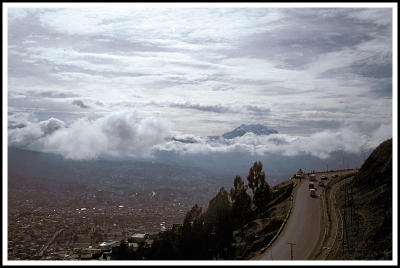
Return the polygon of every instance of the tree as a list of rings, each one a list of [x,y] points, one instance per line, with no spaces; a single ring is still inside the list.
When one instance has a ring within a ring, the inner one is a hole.
[[[207,232],[215,232],[214,240],[216,249],[219,254],[225,258],[229,257],[226,252],[231,250],[233,228],[232,217],[232,208],[228,192],[222,186],[219,191],[215,197],[210,200],[208,208],[205,215],[205,221],[207,225]],[[227,251],[223,250],[227,248]]]
[[[202,213],[202,208],[195,204],[189,212],[188,211],[186,215],[185,216],[183,225],[185,229],[186,228],[192,225],[195,221],[199,219]]]
[[[189,212],[185,216],[180,239],[181,252],[182,252],[185,259],[205,259],[205,253],[207,248],[206,243],[206,235],[203,224],[204,222],[204,213],[202,213],[202,208],[195,204]]]
[[[234,187],[230,191],[230,195],[232,202],[232,215],[233,221],[235,228],[238,227],[247,222],[249,216],[251,203],[251,198],[247,192],[248,186],[244,184],[243,180],[240,176],[236,176],[234,180]]]
[[[266,180],[265,172],[263,171],[262,170],[262,164],[259,160],[259,162],[255,162],[253,166],[250,168],[249,173],[247,177],[249,187],[252,189],[253,195],[253,201],[259,212],[262,212],[262,208],[266,206],[266,204],[269,200],[270,196],[270,187]]]
[[[229,196],[228,192],[222,186],[216,196],[212,199],[210,200],[208,208],[206,214],[206,219],[207,223],[211,224],[216,226],[227,219],[230,215],[231,211],[231,204],[229,200]]]

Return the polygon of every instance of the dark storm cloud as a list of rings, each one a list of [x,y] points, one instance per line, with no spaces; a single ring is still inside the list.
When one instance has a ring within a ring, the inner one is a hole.
[[[364,96],[369,95],[372,97],[383,98],[388,99],[392,99],[393,95],[393,89],[392,80],[390,79],[385,79],[383,80],[382,80],[375,82],[372,90],[363,95],[362,94],[359,96]]]
[[[267,108],[260,107],[251,105],[244,105],[243,107],[248,111],[260,114],[266,114],[271,112],[271,109]]]
[[[244,111],[246,111],[257,114],[269,114],[271,111],[271,109],[263,107],[256,106],[254,105],[234,106],[212,105],[207,105],[193,104],[189,102],[184,102],[186,103],[173,103],[168,105],[169,107],[185,109],[192,109],[201,111],[205,112],[224,113],[240,113]]]
[[[207,112],[222,113],[229,113],[236,112],[235,110],[229,107],[218,105],[207,105],[191,104],[190,102],[187,102],[183,103],[178,103],[170,104],[169,106],[174,108],[191,109]]]
[[[22,123],[15,123],[11,121],[9,121],[8,124],[8,129],[11,129],[22,128],[26,127],[26,125]]]
[[[86,109],[91,107],[87,105],[81,100],[75,100],[71,102],[73,103],[72,104],[80,107],[81,108]]]
[[[79,95],[72,93],[63,92],[47,91],[40,92],[32,91],[27,91],[27,95],[34,97],[53,98],[63,98],[78,97]]]
[[[238,49],[232,50],[229,54],[230,57],[246,57],[270,59],[280,63],[275,67],[286,69],[302,69],[307,64],[316,61],[321,54],[335,51],[339,51],[345,47],[351,47],[374,38],[370,33],[372,26],[376,32],[382,27],[361,21],[358,21],[348,16],[348,12],[354,12],[354,9],[345,10],[341,9],[314,9],[310,10],[300,9],[284,9],[285,17],[275,23],[279,26],[272,31],[267,31],[253,34],[242,41]]]
[[[353,63],[351,65],[339,68],[333,68],[323,72],[319,74],[318,78],[339,78],[349,73],[359,75],[368,78],[374,78],[378,79],[385,78],[392,78],[392,53],[385,51],[381,51],[377,50],[366,59],[357,60]]]
[[[365,77],[378,78],[391,78],[392,76],[392,65],[391,61],[386,63],[380,64],[358,64],[358,63],[351,66],[350,67],[351,70],[355,73],[361,75]]]

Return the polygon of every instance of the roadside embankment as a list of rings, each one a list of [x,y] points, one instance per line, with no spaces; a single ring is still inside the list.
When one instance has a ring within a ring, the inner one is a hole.
[[[348,183],[357,172],[358,171],[349,172],[340,176],[329,181],[325,188],[325,190],[322,194],[321,198],[322,200],[322,222],[320,238],[318,243],[310,258],[320,260],[326,259],[333,249],[338,240],[338,233],[341,232],[341,221],[340,212],[337,212],[335,207],[336,201],[335,197],[338,190],[343,184]]]

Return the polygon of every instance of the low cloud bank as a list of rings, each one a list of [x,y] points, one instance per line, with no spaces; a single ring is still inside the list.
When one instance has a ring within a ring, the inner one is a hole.
[[[362,135],[350,129],[344,128],[337,131],[324,131],[316,133],[310,136],[292,136],[284,134],[280,134],[262,135],[258,136],[252,133],[247,133],[243,136],[232,139],[211,139],[190,135],[176,135],[174,140],[171,140],[163,144],[157,146],[158,150],[174,151],[185,154],[207,153],[220,152],[246,152],[252,154],[264,155],[270,153],[279,154],[285,156],[296,156],[305,154],[314,156],[323,159],[329,158],[330,154],[337,151],[342,151],[352,153],[360,153],[374,148],[379,145],[382,141],[392,137],[392,127],[389,125],[382,125],[369,136]],[[197,142],[181,142],[189,139]]]
[[[169,126],[167,122],[163,120],[154,118],[138,119],[135,112],[131,111],[121,112],[113,113],[95,120],[90,120],[86,118],[82,118],[67,126],[63,121],[53,118],[45,121],[37,122],[24,122],[28,125],[22,128],[10,129],[8,135],[9,141],[9,145],[19,147],[37,150],[57,153],[62,155],[66,158],[78,160],[95,159],[101,155],[124,156],[138,156],[145,157],[150,155],[154,145],[164,142],[169,133]]]
[[[57,130],[65,127],[65,123],[62,121],[55,118],[51,118],[44,121],[37,122],[33,122],[28,120],[21,122],[14,126],[15,125],[9,125],[8,136],[8,144],[12,146],[19,147],[28,147],[32,146],[37,147],[39,142],[40,141]]]
[[[15,115],[10,116],[8,132],[8,145],[41,151],[54,152],[62,155],[66,158],[78,160],[95,159],[102,155],[125,157],[131,156],[150,157],[155,150],[162,151],[172,151],[182,154],[199,154],[243,152],[255,155],[278,154],[284,156],[310,155],[323,159],[329,158],[332,153],[339,151],[351,153],[361,153],[373,149],[385,140],[392,137],[392,125],[382,125],[363,135],[347,126],[336,131],[328,130],[315,133],[310,136],[294,136],[283,134],[257,135],[249,132],[242,136],[229,139],[204,137],[188,134],[178,134],[172,135],[168,121],[154,118],[138,119],[134,111],[124,111],[110,114],[106,116],[93,120],[86,118],[79,119],[69,125],[59,119],[53,118],[40,122],[32,120],[27,117],[21,117],[25,120],[16,120]]]

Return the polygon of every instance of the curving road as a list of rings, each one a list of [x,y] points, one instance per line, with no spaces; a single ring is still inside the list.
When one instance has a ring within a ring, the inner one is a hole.
[[[320,235],[321,221],[321,206],[322,204],[320,196],[322,189],[318,186],[318,182],[314,183],[316,186],[316,197],[311,197],[309,191],[309,183],[308,179],[303,179],[296,193],[293,210],[283,231],[277,241],[261,256],[260,260],[291,260],[291,251],[289,243],[294,243],[293,250],[293,260],[301,260],[308,259],[317,243]]]
[[[320,246],[320,239],[324,230],[321,233],[321,228],[325,228],[324,224],[322,221],[323,205],[322,198],[324,191],[324,187],[318,185],[319,182],[322,175],[326,175],[328,179],[324,181],[325,186],[332,179],[332,175],[335,174],[346,175],[350,173],[354,173],[354,170],[346,170],[344,171],[340,171],[321,173],[316,173],[316,180],[314,183],[316,190],[316,197],[311,197],[309,190],[309,179],[303,179],[297,189],[294,199],[294,205],[290,216],[282,232],[270,248],[268,248],[266,252],[256,257],[255,259],[264,260],[291,260],[291,246],[287,243],[294,243],[293,248],[293,260],[304,260],[311,259],[315,250]]]

